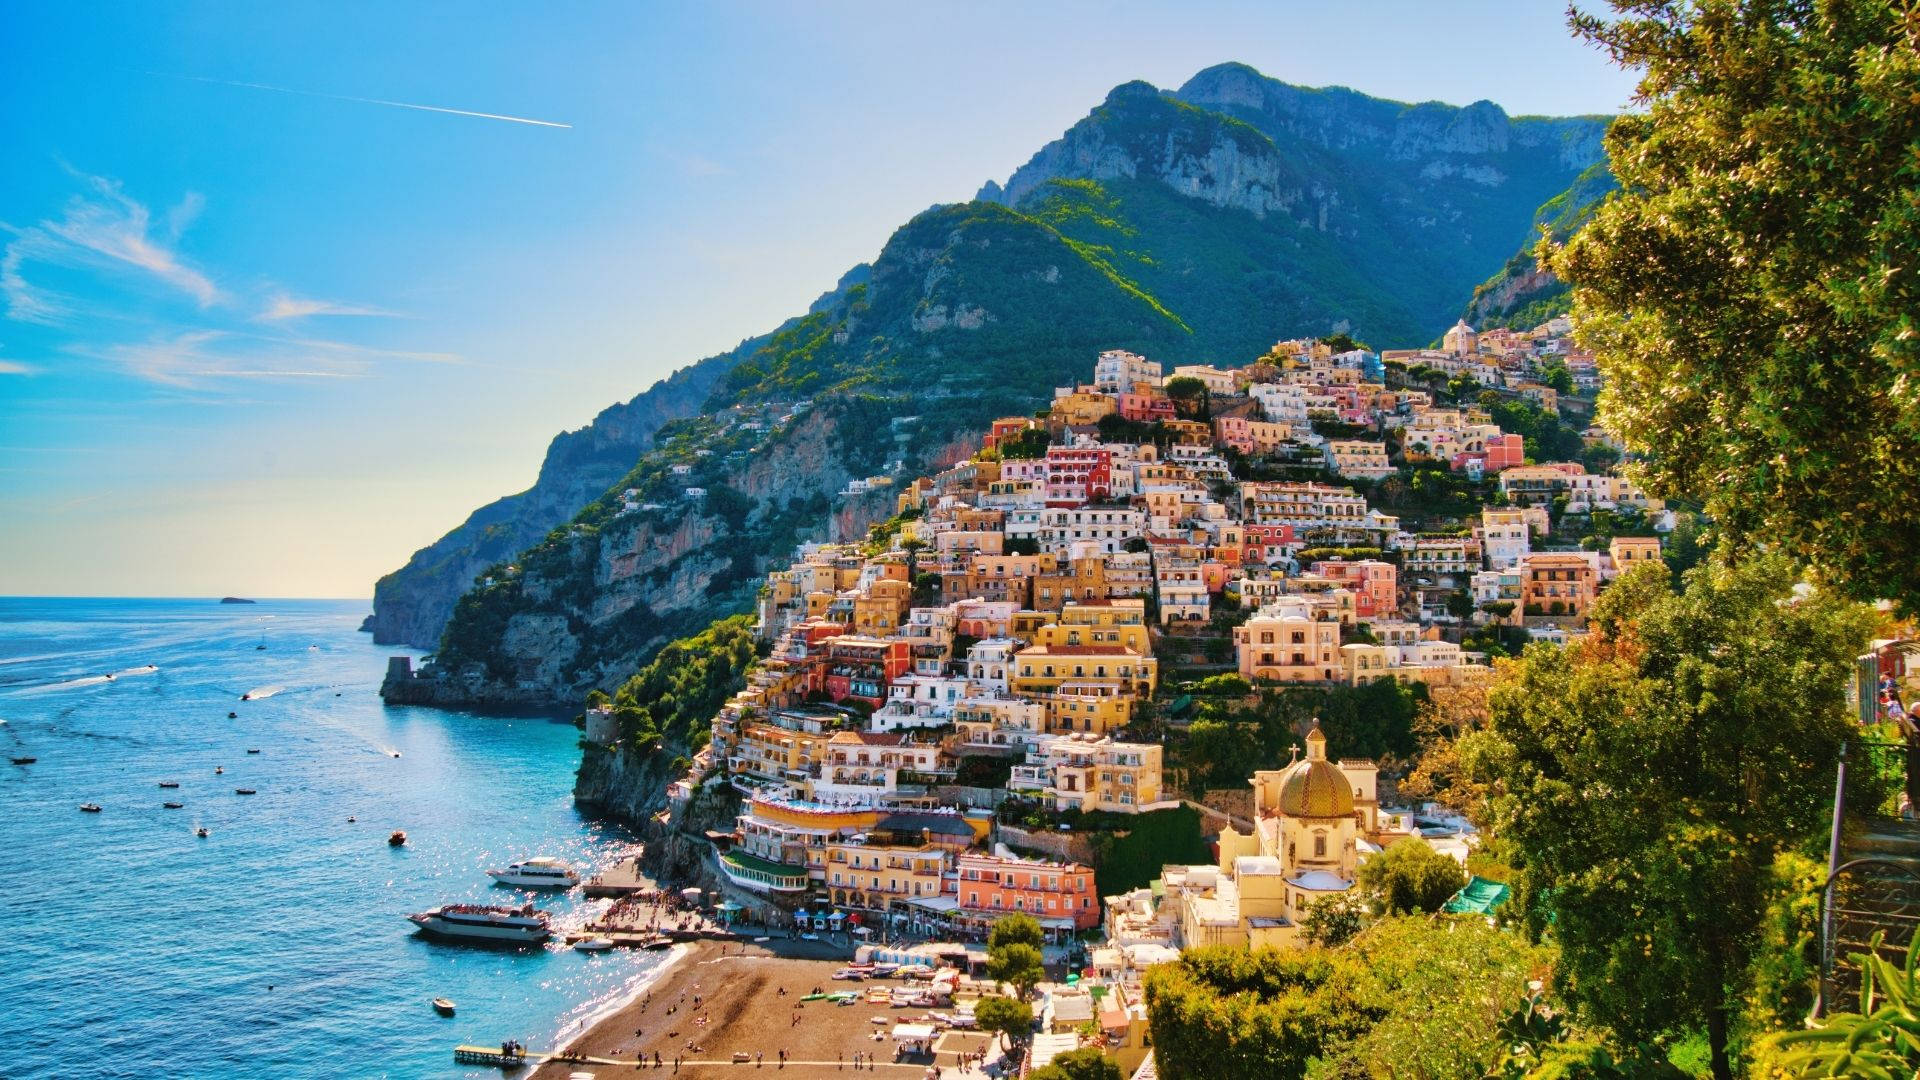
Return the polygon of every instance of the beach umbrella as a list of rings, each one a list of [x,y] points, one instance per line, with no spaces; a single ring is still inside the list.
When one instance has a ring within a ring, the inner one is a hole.
[[[863,936],[869,936],[872,934],[872,930],[867,927],[862,926],[854,928],[853,932],[858,935]]]

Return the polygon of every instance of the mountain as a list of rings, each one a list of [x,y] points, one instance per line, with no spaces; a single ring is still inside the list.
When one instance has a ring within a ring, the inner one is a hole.
[[[405,566],[382,577],[375,585],[372,614],[361,628],[372,632],[375,643],[434,648],[457,600],[488,567],[510,560],[566,521],[634,467],[664,423],[700,413],[716,383],[742,359],[768,343],[772,333],[747,340],[733,350],[700,361],[678,371],[627,402],[607,407],[586,427],[558,435],[551,441],[533,487],[484,505],[442,538],[414,553]],[[821,310],[867,279],[864,263],[845,274],[835,288],[816,300],[810,311]]]
[[[1603,165],[1595,165],[1582,172],[1568,189],[1542,205],[1535,213],[1533,235],[1494,275],[1476,288],[1461,317],[1471,325],[1483,329],[1494,327],[1530,328],[1571,309],[1570,288],[1536,260],[1533,246],[1543,233],[1556,244],[1565,242],[1588,221],[1602,200],[1618,186]]]
[[[606,439],[590,470],[561,462],[536,515],[527,500],[512,507],[517,535],[545,535],[511,562],[471,534],[455,544],[462,572],[485,581],[458,601],[438,644],[439,677],[393,689],[403,698],[451,703],[545,703],[621,680],[665,641],[749,604],[757,575],[801,539],[853,535],[892,509],[887,495],[841,496],[849,481],[878,474],[911,476],[960,455],[991,418],[1044,405],[1053,387],[1086,378],[1100,349],[1130,348],[1166,362],[1243,362],[1281,338],[1344,331],[1380,345],[1425,343],[1456,319],[1462,299],[1528,239],[1537,209],[1600,159],[1601,118],[1510,118],[1494,105],[1399,104],[1344,90],[1295,88],[1236,63],[1203,70],[1174,94],[1129,82],[1010,176],[970,201],[920,213],[892,235],[866,274],[773,333],[676,375],[683,384],[650,407],[655,417],[651,448],[636,455],[632,438]],[[562,525],[551,510],[609,475],[625,454],[629,465]],[[419,633],[437,596],[410,595]],[[705,401],[687,405],[704,381]]]

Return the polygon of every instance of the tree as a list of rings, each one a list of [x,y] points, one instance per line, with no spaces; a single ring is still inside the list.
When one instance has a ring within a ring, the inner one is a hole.
[[[1361,864],[1356,876],[1356,885],[1376,915],[1433,913],[1437,911],[1466,884],[1466,874],[1453,858],[1435,851],[1423,838],[1411,837],[1393,844]]]
[[[1761,0],[1614,0],[1617,18],[1575,15],[1574,30],[1641,74],[1634,111],[1615,119],[1605,139],[1618,189],[1563,249],[1541,245],[1540,259],[1571,284],[1578,339],[1595,352],[1605,377],[1601,421],[1646,461],[1638,467],[1655,494],[1707,496],[1707,510],[1730,538],[1760,538],[1807,561],[1852,597],[1897,599],[1908,611],[1920,606],[1920,536],[1910,523],[1911,493],[1920,489],[1920,417],[1912,387],[1920,362],[1920,202],[1913,199],[1920,168],[1912,149],[1920,135],[1920,24],[1900,0],[1826,0],[1811,4]]]
[[[1020,1000],[1025,1000],[1044,977],[1042,953],[1038,948],[1023,944],[1011,944],[990,951],[986,969],[988,976],[997,982],[1013,985]]]
[[[1023,1001],[996,995],[981,997],[974,1009],[975,1020],[982,1030],[1003,1035],[1011,1041],[1017,1041],[1024,1038],[1031,1032],[1034,1016],[1031,1006]]]
[[[1473,613],[1475,609],[1475,604],[1471,593],[1465,589],[1458,589],[1448,595],[1445,602],[1445,608],[1448,614],[1461,621],[1467,620]]]
[[[1044,976],[1042,948],[1044,932],[1036,919],[1026,914],[1016,913],[1001,917],[989,932],[987,974],[997,982],[1012,984],[1023,1002]]]
[[[1705,1027],[1715,1077],[1730,1078],[1729,1022],[1739,1008],[1777,854],[1825,825],[1830,790],[1827,767],[1852,729],[1844,696],[1853,661],[1873,627],[1872,612],[1823,590],[1797,593],[1795,568],[1784,556],[1754,556],[1735,568],[1706,564],[1686,574],[1684,593],[1673,593],[1657,570],[1630,573],[1595,601],[1590,635],[1565,649],[1537,644],[1501,671],[1490,695],[1487,727],[1460,740],[1463,764],[1493,791],[1492,828],[1516,869],[1513,885],[1521,914],[1536,932],[1550,925],[1562,952],[1556,975],[1560,991],[1585,1017],[1611,1028],[1627,1045]]]
[[[1362,929],[1362,911],[1344,895],[1331,894],[1311,901],[1301,925],[1302,936],[1309,944],[1327,947],[1337,947],[1344,944]]]
[[[1097,1048],[1088,1047],[1055,1056],[1050,1063],[1028,1074],[1029,1080],[1127,1080],[1116,1063],[1109,1059]]]
[[[1017,944],[1028,945],[1037,950],[1044,946],[1044,930],[1033,916],[1022,913],[1013,913],[1000,917],[990,929],[988,943],[989,951],[1008,945]]]

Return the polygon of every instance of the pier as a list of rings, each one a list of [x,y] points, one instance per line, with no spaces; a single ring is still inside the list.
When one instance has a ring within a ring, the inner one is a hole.
[[[654,890],[656,885],[641,873],[638,855],[632,858],[623,860],[605,871],[592,877],[583,884],[584,893],[588,898],[626,897]]]

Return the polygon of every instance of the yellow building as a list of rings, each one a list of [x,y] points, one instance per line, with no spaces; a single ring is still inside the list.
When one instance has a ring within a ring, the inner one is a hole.
[[[1157,684],[1157,660],[1120,645],[1050,645],[1037,644],[1021,650],[1016,656],[1015,672],[1009,682],[1014,694],[1049,695],[1064,683],[1106,684],[1121,694],[1151,697]]]
[[[855,634],[877,637],[891,637],[905,621],[911,606],[911,586],[903,580],[887,578],[872,583],[865,594],[856,597],[853,602],[853,625]]]
[[[1104,736],[1076,735],[1048,739],[1028,753],[1026,763],[1014,766],[1006,789],[1037,799],[1056,810],[1074,809],[1132,813],[1159,807],[1162,779],[1162,748],[1157,744],[1118,742]]]
[[[1044,730],[1048,733],[1085,733],[1106,734],[1125,727],[1130,723],[1134,696],[1109,683],[1087,683],[1070,682],[1061,684],[1039,702],[1044,706]]]
[[[1103,417],[1117,413],[1117,403],[1113,396],[1101,393],[1078,391],[1056,397],[1052,403],[1049,419],[1054,423],[1072,426],[1082,426],[1096,424]]]

